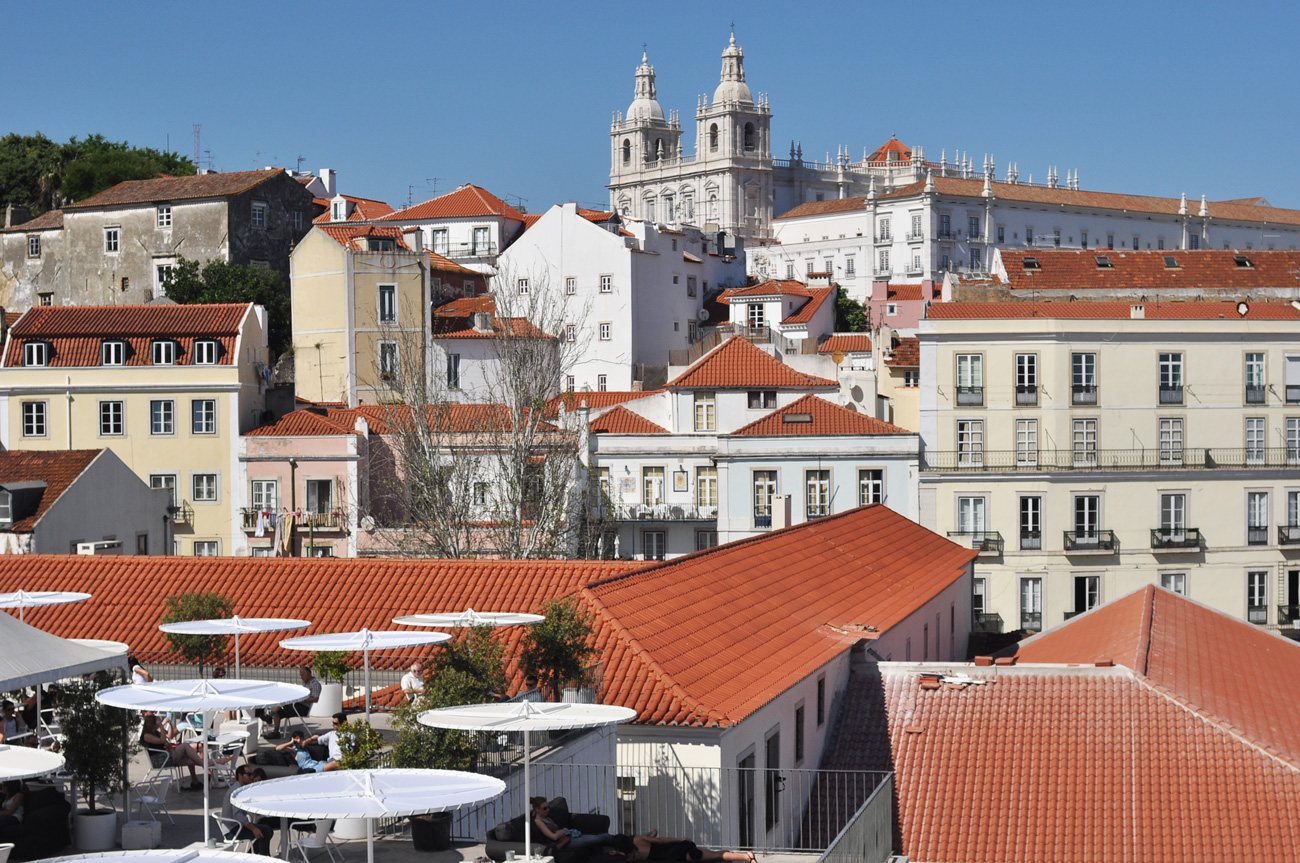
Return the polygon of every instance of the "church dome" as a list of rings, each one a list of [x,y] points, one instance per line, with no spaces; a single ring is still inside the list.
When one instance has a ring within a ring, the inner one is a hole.
[[[743,65],[743,51],[736,43],[733,30],[729,45],[722,54],[722,65],[721,80],[713,96],[714,105],[729,102],[753,104],[752,94],[745,81]]]
[[[642,64],[636,69],[636,81],[635,96],[625,115],[628,121],[645,120],[664,122],[665,115],[656,97],[655,77],[654,68],[649,64],[647,55],[643,52]]]

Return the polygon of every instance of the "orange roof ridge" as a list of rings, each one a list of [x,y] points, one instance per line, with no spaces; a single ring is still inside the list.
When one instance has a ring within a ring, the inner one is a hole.
[[[1153,585],[1148,585],[1143,591],[1144,602],[1142,608],[1142,617],[1138,634],[1139,642],[1136,654],[1137,663],[1142,667],[1133,669],[1145,677],[1149,666],[1149,656],[1152,642],[1151,631],[1154,615],[1154,607],[1156,599]]]
[[[784,407],[771,412],[730,433],[735,436],[793,435],[850,435],[914,434],[907,430],[884,421],[853,411],[812,394],[807,394]],[[787,423],[783,420],[786,414],[808,413],[811,421],[800,423]]]
[[[665,384],[665,388],[712,388],[716,389],[775,388],[793,389],[811,387],[839,387],[835,381],[797,371],[754,345],[746,339],[733,335],[699,359],[675,379]]]

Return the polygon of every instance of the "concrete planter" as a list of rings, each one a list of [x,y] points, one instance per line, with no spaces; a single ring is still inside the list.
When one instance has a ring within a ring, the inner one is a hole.
[[[341,839],[365,839],[368,834],[367,818],[342,818],[335,820],[333,831],[334,836]]]
[[[73,820],[73,836],[75,848],[82,851],[98,851],[114,849],[116,845],[117,813],[111,810],[92,814],[85,810],[79,810]]]

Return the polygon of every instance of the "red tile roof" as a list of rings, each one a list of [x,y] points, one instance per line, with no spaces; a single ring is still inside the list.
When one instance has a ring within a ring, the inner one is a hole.
[[[907,430],[832,403],[812,395],[807,395],[746,425],[731,434],[737,436],[852,435],[911,434]],[[807,415],[811,421],[792,422],[786,419],[793,415]]]
[[[532,227],[545,213],[524,213],[523,215],[524,231]]]
[[[4,366],[12,368],[22,366],[22,344],[27,341],[49,341],[54,347],[48,362],[49,367],[84,367],[101,365],[101,342],[106,339],[121,339],[128,343],[126,366],[142,366],[151,364],[151,342],[155,339],[171,339],[179,343],[176,365],[188,365],[193,363],[192,345],[196,339],[215,339],[220,345],[218,365],[235,364],[234,348],[242,323],[251,310],[251,304],[222,304],[200,305],[159,304],[154,305],[100,306],[36,306],[27,311],[11,330]]]
[[[355,433],[355,427],[347,425],[341,417],[332,418],[318,410],[308,409],[300,409],[288,413],[278,418],[270,424],[261,426],[244,433],[245,436],[265,437],[300,436],[329,436],[350,434]]]
[[[523,317],[500,318],[495,315],[495,301],[491,296],[483,295],[456,299],[436,308],[434,312],[435,318],[433,329],[433,338],[493,338],[499,335],[509,335],[521,338],[548,338],[547,334]],[[492,315],[493,331],[476,330],[473,325],[473,314],[483,311]]]
[[[6,328],[11,328],[22,316],[23,312],[13,311],[6,311],[4,313],[4,324]]]
[[[872,349],[871,336],[865,334],[839,334],[830,336],[819,345],[817,353],[831,353],[837,351],[845,353],[869,353]]]
[[[1237,302],[1207,301],[1174,301],[1137,303],[1106,301],[1095,302],[1085,301],[1021,301],[996,302],[954,302],[931,305],[928,314],[929,319],[1022,319],[1026,318],[1100,320],[1132,318],[1132,305],[1143,305],[1145,320],[1241,320]],[[1246,320],[1300,320],[1300,310],[1287,303],[1271,303],[1254,300],[1247,303]]]
[[[547,401],[546,417],[557,417],[559,404],[563,403],[566,411],[571,412],[579,409],[583,403],[592,410],[599,410],[630,401],[658,394],[663,390],[635,391],[588,391],[584,390],[565,393],[551,398]]]
[[[401,229],[397,227],[360,224],[335,223],[335,224],[319,224],[316,228],[349,251],[365,251],[364,245],[359,240],[372,237],[394,240],[397,248],[409,251],[410,247],[406,243]]]
[[[920,365],[919,356],[919,337],[895,337],[891,356],[884,360],[885,365],[893,367],[911,367]]]
[[[136,652],[169,650],[157,627],[166,597],[198,586],[231,598],[240,616],[302,617],[312,621],[314,626],[297,634],[355,631],[363,627],[385,630],[404,628],[390,622],[394,616],[433,611],[535,611],[548,599],[570,595],[587,583],[627,571],[641,564],[619,562],[456,560],[369,558],[342,559],[24,555],[0,557],[0,591],[61,589],[91,592],[93,599],[77,604],[28,610],[25,618],[35,626],[64,637],[94,637],[124,641]],[[241,636],[242,662],[251,665],[285,665],[303,662],[309,655],[277,647],[284,632]],[[426,648],[373,653],[372,666],[397,668],[428,652]],[[525,627],[507,627],[500,634],[507,642],[507,655],[515,656]],[[267,585],[311,585],[310,599],[285,591],[265,589]]]
[[[2,230],[7,233],[28,233],[47,230],[55,230],[63,228],[63,213],[61,209],[47,211],[47,212],[26,222]]]
[[[431,269],[437,272],[476,276],[483,279],[484,274],[466,267],[444,256],[431,251],[427,251],[430,262]]]
[[[240,194],[285,173],[284,169],[271,169],[241,172],[219,173],[175,177],[161,176],[147,180],[125,181],[80,202],[65,204],[64,209],[71,210],[194,199],[225,197]]]
[[[753,285],[727,289],[723,290],[723,297],[728,301],[734,297],[749,298],[759,296],[774,296],[791,295],[803,297],[811,297],[816,292],[803,283],[796,280],[766,279]]]
[[[1000,249],[997,253],[1001,256],[1009,285],[1016,290],[1075,291],[1088,290],[1121,291],[1185,290],[1190,292],[1263,288],[1300,288],[1300,251],[1266,250],[1150,250],[1128,251],[1099,249],[1091,250],[1022,250]],[[1025,269],[1023,262],[1026,257],[1036,258],[1039,266],[1034,269]],[[1246,257],[1251,266],[1238,266],[1238,257]],[[1098,266],[1097,259],[1105,257],[1110,267]],[[1174,269],[1166,266],[1166,257],[1176,263]]]
[[[633,434],[667,434],[668,430],[632,412],[621,405],[617,405],[589,423],[590,433]]]
[[[343,195],[342,197],[353,205],[345,220],[337,221],[332,218],[332,198],[314,198],[313,202],[324,208],[324,211],[311,220],[317,225],[357,222],[380,219],[393,212],[393,208],[385,202],[372,199],[367,199],[353,196]]]
[[[791,389],[837,387],[834,381],[796,371],[743,338],[733,337],[704,356],[675,379],[667,384],[666,388],[705,389],[730,389],[761,388]]]
[[[452,192],[392,213],[384,220],[403,221],[461,217],[499,216],[522,222],[526,219],[519,211],[485,189],[472,184],[466,184]]]
[[[319,407],[296,410],[281,417],[273,423],[246,432],[245,436],[328,436],[354,433],[358,417],[366,419],[370,433],[382,435],[393,433],[393,427],[411,421],[412,407],[405,405],[381,405],[367,404],[352,408]],[[425,422],[447,432],[470,434],[482,432],[498,432],[511,424],[510,413],[504,405],[487,403],[427,405]],[[558,431],[551,423],[541,422],[538,427],[542,431]]]
[[[810,299],[792,314],[783,319],[783,324],[795,324],[808,323],[825,302],[830,299],[838,289],[833,287],[821,289],[810,289]]]
[[[39,481],[46,484],[35,511],[11,524],[0,532],[31,533],[40,519],[49,508],[104,450],[69,450],[65,451],[0,451],[0,487],[11,483]]]
[[[898,301],[921,301],[927,299],[924,295],[924,289],[922,284],[892,284],[891,282],[887,291],[887,299]]]
[[[912,156],[912,150],[896,138],[891,137],[888,141],[866,158],[865,162],[881,162],[889,160],[889,154],[895,154],[898,161],[903,162],[910,161]]]
[[[604,701],[636,709],[639,723],[729,726],[742,720],[862,638],[859,625],[873,625],[883,631],[900,622],[962,576],[975,554],[925,529],[881,505],[872,505],[710,549],[594,584],[581,592],[598,613],[597,642],[604,658]]]
[[[818,216],[846,212],[867,212],[867,199],[863,197],[851,197],[803,203],[773,218],[777,220],[793,219],[805,217]]]
[[[605,223],[617,220],[617,213],[614,211],[607,211],[578,208],[577,211],[578,215],[587,220],[597,223]]]

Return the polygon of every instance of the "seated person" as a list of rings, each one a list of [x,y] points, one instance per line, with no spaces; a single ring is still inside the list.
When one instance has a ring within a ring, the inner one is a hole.
[[[24,800],[23,787],[20,781],[11,780],[3,782],[4,796],[4,803],[0,807],[0,828],[22,824],[24,813]]]
[[[321,689],[321,682],[315,676],[310,665],[301,665],[298,670],[302,684],[309,689],[308,697],[298,702],[277,707],[273,711],[273,728],[262,735],[268,739],[276,739],[280,737],[280,728],[282,721],[286,716],[302,718],[308,716],[312,706],[319,700]]]
[[[276,751],[281,751],[290,748],[296,751],[295,760],[301,772],[321,772],[338,769],[338,761],[320,760],[313,757],[311,752],[306,748],[309,740],[306,730],[299,726],[292,731],[290,740],[275,747]]]
[[[332,729],[327,732],[309,737],[305,740],[306,744],[316,743],[326,746],[328,750],[328,757],[322,772],[337,770],[342,758],[341,748],[338,739],[338,732],[341,726],[348,721],[346,713],[340,712],[332,715]]]
[[[148,683],[153,681],[151,674],[143,667],[135,657],[131,657],[127,662],[131,669],[132,684],[136,685]]]
[[[423,694],[425,688],[424,684],[422,663],[418,660],[410,666],[409,672],[401,678],[401,688],[408,701],[414,701],[417,696]]]
[[[545,701],[545,696],[539,686],[539,681],[536,675],[528,675],[525,679],[523,688],[515,697],[515,701],[540,702]]]
[[[538,796],[529,799],[533,810],[533,829],[539,832],[551,845],[575,852],[586,850],[595,850],[614,842],[614,836],[608,833],[585,835],[576,830],[561,830],[549,816],[549,805],[546,797]]]
[[[0,705],[0,713],[2,713],[2,723],[0,723],[0,742],[6,742],[12,745],[34,745],[35,742],[33,736],[29,734],[29,727],[21,715],[17,713],[13,702],[6,699]]]
[[[203,766],[203,757],[194,747],[187,743],[179,742],[169,735],[160,723],[155,713],[147,711],[144,715],[139,745],[151,751],[151,763],[159,767],[169,763],[187,767],[191,778],[190,790],[202,790],[202,783],[197,779],[196,768]],[[236,754],[213,759],[211,763],[218,764],[228,763]],[[166,758],[161,762],[154,760],[153,753],[159,753]]]
[[[231,787],[225,798],[221,812],[223,818],[237,822],[241,825],[237,836],[228,838],[252,839],[252,852],[263,855],[269,855],[272,835],[274,831],[273,825],[264,821],[253,822],[245,811],[235,806],[230,797],[236,790],[256,780],[253,768],[242,764],[235,772],[237,785]]]

